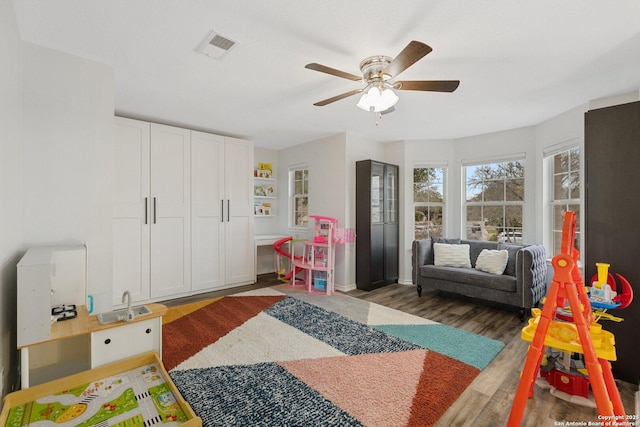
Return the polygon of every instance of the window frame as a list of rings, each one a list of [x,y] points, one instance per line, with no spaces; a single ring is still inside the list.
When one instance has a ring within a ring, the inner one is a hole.
[[[480,211],[483,212],[485,208],[495,208],[502,207],[502,220],[501,225],[494,227],[502,230],[502,233],[520,233],[524,236],[525,225],[524,221],[525,213],[526,164],[526,155],[523,153],[516,155],[471,161],[463,161],[461,166],[462,178],[461,186],[462,188],[462,210],[461,221],[462,227],[461,234],[463,239],[483,241],[499,241],[500,231],[495,233],[495,240],[491,240],[491,236],[488,235],[486,240],[484,239],[483,225],[481,225],[481,239],[475,238],[469,234],[468,207],[480,207]],[[468,176],[469,168],[490,165],[497,165],[510,163],[512,162],[522,162],[522,176],[516,178],[502,177],[500,180],[504,183],[502,200],[484,200],[486,193],[482,190],[482,201],[468,201]],[[510,180],[522,180],[522,200],[508,200],[507,193],[507,182]],[[507,221],[507,208],[511,206],[519,207],[520,211],[521,227],[508,226]],[[522,241],[511,242],[507,239],[504,243],[523,243]],[[482,213],[480,216],[485,217]]]
[[[288,212],[289,213],[288,224],[289,228],[294,229],[308,229],[309,225],[308,217],[309,213],[309,168],[307,164],[292,166],[289,169],[288,183],[289,189],[289,194],[288,201],[289,205]],[[306,214],[307,218],[307,224],[303,225],[297,224],[297,213],[298,199],[306,199],[306,204],[307,210]],[[304,182],[306,182],[306,193],[296,193],[296,173],[302,171],[303,175],[303,188],[305,187]]]
[[[578,218],[578,222],[576,225],[576,247],[579,251],[582,258],[584,249],[584,242],[582,229],[583,201],[583,172],[584,168],[582,152],[580,145],[576,143],[562,148],[546,154],[544,158],[548,165],[547,171],[548,189],[548,213],[549,217],[548,228],[546,231],[549,241],[550,256],[558,254],[561,249],[556,247],[556,237],[562,234],[562,223],[557,224],[559,228],[555,228],[555,217],[554,212],[557,207],[565,207],[565,212],[571,205],[579,207]],[[578,155],[578,178],[579,188],[577,192],[577,198],[573,197],[576,194],[571,194],[572,197],[556,199],[555,188],[556,188],[555,177],[561,174],[570,174],[575,171],[571,169],[572,161],[568,161],[569,167],[567,171],[556,172],[555,167],[555,158],[560,155],[567,154],[571,157],[571,152],[577,150]]]
[[[412,193],[413,211],[414,213],[412,217],[413,225],[413,239],[424,238],[429,238],[433,237],[428,228],[426,237],[418,237],[416,231],[416,216],[417,208],[421,207],[425,207],[429,208],[434,207],[439,207],[441,210],[441,222],[440,226],[441,236],[434,236],[437,237],[442,237],[446,236],[447,228],[446,214],[447,210],[447,175],[449,171],[448,164],[420,163],[415,163],[412,169]],[[423,202],[416,202],[415,198],[416,194],[415,187],[415,169],[441,169],[442,177],[442,182],[436,181],[435,185],[442,184],[442,202],[435,202],[431,201]]]

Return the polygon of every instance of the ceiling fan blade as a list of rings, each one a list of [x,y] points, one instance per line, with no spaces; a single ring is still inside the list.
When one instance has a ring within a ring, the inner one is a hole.
[[[456,90],[460,82],[459,80],[435,80],[433,81],[399,81],[395,82],[393,87],[400,90],[432,91],[439,92],[452,92]]]
[[[421,42],[413,40],[409,43],[392,61],[386,68],[383,73],[393,77],[399,74],[432,51],[431,47]]]
[[[325,73],[339,77],[354,81],[361,81],[364,79],[360,76],[359,76],[329,67],[320,64],[314,63],[310,63],[304,67],[308,69]]]
[[[395,111],[395,107],[393,106],[389,108],[388,109],[383,111],[379,114],[384,115],[391,113]]]
[[[315,106],[323,106],[348,97],[354,95],[363,91],[363,89],[356,89],[327,99],[314,103]]]

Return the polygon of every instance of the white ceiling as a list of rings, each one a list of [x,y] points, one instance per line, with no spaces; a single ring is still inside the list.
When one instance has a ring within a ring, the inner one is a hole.
[[[260,147],[282,148],[342,132],[354,133],[376,141],[455,138],[532,125],[594,99],[640,89],[640,0],[404,0],[395,2],[374,0],[233,0],[13,0],[23,40],[114,66],[116,113],[251,139]],[[358,75],[360,61],[370,55],[396,56],[411,39],[431,45],[433,51],[399,76],[403,80],[460,79],[461,85],[455,93],[400,91],[395,113],[383,116],[377,127],[375,114],[356,109],[357,95],[323,107],[314,107],[313,103],[362,86],[358,83],[303,68],[307,63],[315,62]],[[211,59],[194,51],[212,29],[238,43],[222,60]]]

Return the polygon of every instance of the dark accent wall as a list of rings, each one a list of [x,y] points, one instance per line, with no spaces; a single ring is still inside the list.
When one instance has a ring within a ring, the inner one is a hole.
[[[614,377],[636,384],[640,377],[640,361],[638,354],[640,339],[640,101],[588,111],[585,116],[585,199],[586,283],[596,272],[595,262],[610,263],[610,273],[619,273],[630,281],[636,297],[628,308],[612,311],[614,315],[624,318],[623,322],[602,321],[604,329],[611,331],[616,338],[617,361],[612,362]]]

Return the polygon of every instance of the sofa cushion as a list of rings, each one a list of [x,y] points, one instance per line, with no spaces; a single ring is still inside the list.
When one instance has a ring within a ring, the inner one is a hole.
[[[434,243],[433,247],[434,251],[434,265],[439,266],[460,267],[464,267],[468,268],[471,267],[469,255],[469,244],[456,244]]]
[[[498,243],[497,248],[499,250],[507,250],[509,254],[508,259],[507,265],[504,272],[505,275],[515,276],[516,274],[515,268],[516,264],[516,257],[517,253],[520,249],[524,247],[524,245],[511,244],[507,243]]]
[[[507,292],[516,292],[517,281],[515,277],[506,275],[495,275],[471,268],[461,268],[440,266],[428,265],[422,265],[419,270],[422,277],[451,282],[453,286],[457,286],[461,287],[468,286],[475,286]]]
[[[505,269],[508,259],[508,250],[495,250],[483,249],[476,260],[475,269],[494,274],[502,275]]]
[[[470,256],[471,266],[475,268],[476,261],[479,255],[483,249],[489,249],[493,250],[497,249],[497,242],[484,241],[470,240],[462,240],[461,243],[465,243],[470,244]]]
[[[460,238],[451,238],[433,237],[435,238],[431,238],[431,241],[432,245],[436,243],[455,244],[460,244],[461,240]],[[427,264],[434,264],[434,257],[433,250],[431,250],[428,257],[426,261]]]

